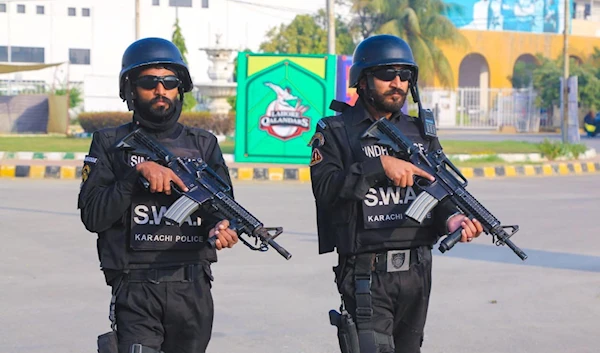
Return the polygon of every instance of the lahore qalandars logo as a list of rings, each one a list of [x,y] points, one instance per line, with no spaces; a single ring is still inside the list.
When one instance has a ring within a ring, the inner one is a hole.
[[[265,85],[271,88],[276,94],[276,99],[269,104],[264,115],[260,117],[260,122],[259,126],[261,130],[265,130],[269,134],[281,140],[288,140],[298,136],[304,132],[310,130],[310,118],[302,115],[311,107],[300,104],[301,99],[291,94],[291,89],[282,87],[266,81]]]

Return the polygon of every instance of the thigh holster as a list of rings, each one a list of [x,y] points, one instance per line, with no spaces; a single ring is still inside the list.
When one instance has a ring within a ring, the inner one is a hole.
[[[360,254],[355,257],[354,272],[354,278],[356,309],[355,316],[360,349],[360,353],[385,353],[394,351],[394,344],[392,336],[374,331],[372,298],[371,294],[372,274],[375,258],[375,254],[369,253],[367,254]]]

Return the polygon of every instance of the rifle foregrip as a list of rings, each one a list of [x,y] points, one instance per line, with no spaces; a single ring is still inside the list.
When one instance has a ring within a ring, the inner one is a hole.
[[[273,248],[281,255],[287,260],[289,260],[292,256],[289,252],[278,244],[272,239],[270,239],[266,242]]]
[[[459,242],[462,236],[462,227],[459,227],[459,228],[449,235],[440,243],[439,250],[443,253],[449,250],[455,245]]]

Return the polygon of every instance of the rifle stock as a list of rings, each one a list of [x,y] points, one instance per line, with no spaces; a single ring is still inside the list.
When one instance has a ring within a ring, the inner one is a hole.
[[[379,144],[388,146],[396,153],[406,157],[415,165],[435,177],[435,181],[431,182],[421,177],[416,177],[415,185],[423,191],[406,211],[406,215],[417,222],[421,223],[427,214],[440,202],[447,200],[470,219],[475,218],[481,223],[485,233],[492,236],[493,242],[497,245],[506,245],[523,261],[528,256],[509,239],[520,229],[517,225],[505,226],[465,189],[468,183],[460,171],[445,155],[442,150],[425,153],[386,118],[380,118],[367,129],[361,138],[375,138]],[[446,237],[440,244],[439,250],[443,253],[449,250],[460,240],[462,228],[461,227]],[[506,229],[510,230],[509,234]]]

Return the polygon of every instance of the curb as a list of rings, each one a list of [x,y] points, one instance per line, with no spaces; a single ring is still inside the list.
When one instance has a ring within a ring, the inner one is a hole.
[[[0,160],[38,160],[61,161],[67,160],[70,161],[72,160],[83,161],[88,152],[30,152],[26,151],[18,152],[10,152],[0,151]],[[234,154],[223,154],[224,160],[228,163],[234,162]]]
[[[600,162],[566,162],[553,164],[531,165],[484,167],[473,168],[469,167],[459,168],[465,178],[484,178],[530,176],[551,176],[595,173],[600,171]],[[230,172],[231,180],[248,181],[291,181],[310,182],[310,167],[293,168],[273,167],[231,167]],[[1,164],[0,169],[0,178],[60,179],[80,179],[82,167],[78,166],[40,165],[21,165]]]

